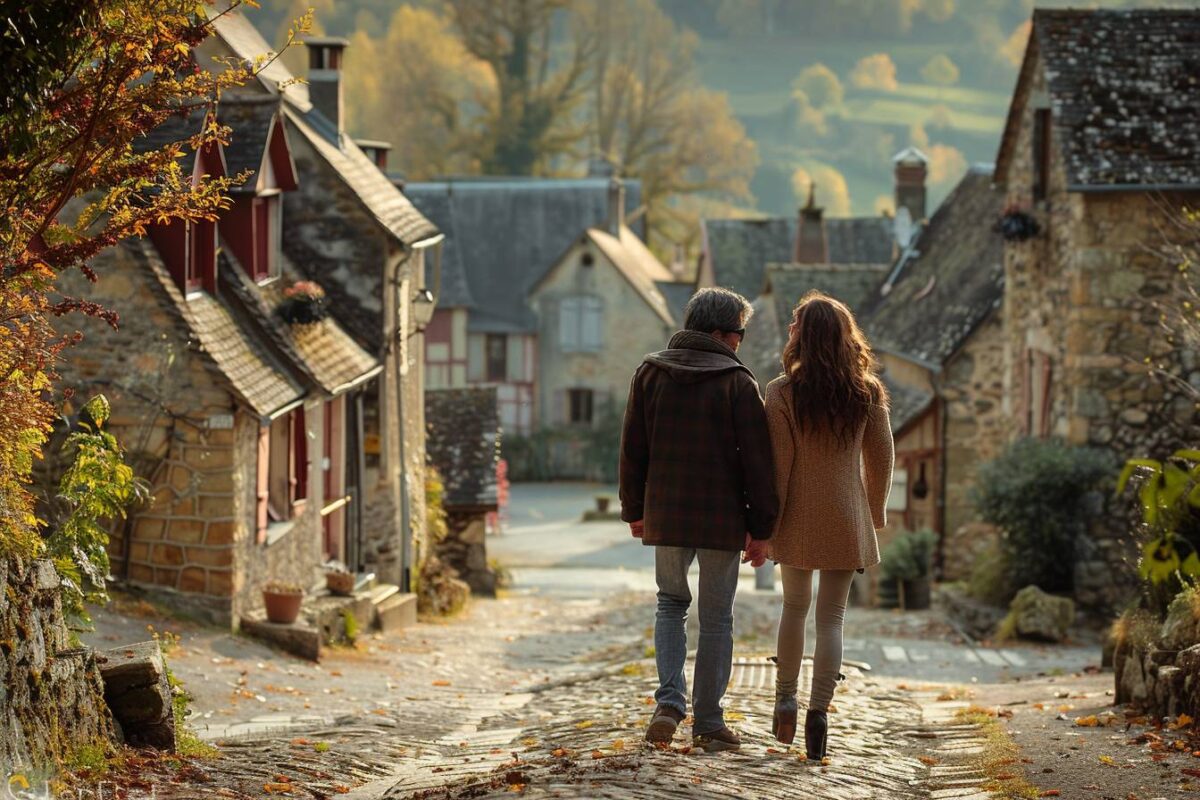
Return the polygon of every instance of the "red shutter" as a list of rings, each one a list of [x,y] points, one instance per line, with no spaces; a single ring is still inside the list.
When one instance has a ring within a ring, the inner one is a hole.
[[[256,500],[257,540],[260,544],[265,541],[268,523],[270,447],[270,425],[264,425],[260,427],[258,438],[256,482]]]
[[[269,199],[255,198],[254,203],[254,262],[252,270],[252,277],[257,281],[266,279],[270,274],[270,257],[269,253],[271,244],[270,215],[271,206]]]

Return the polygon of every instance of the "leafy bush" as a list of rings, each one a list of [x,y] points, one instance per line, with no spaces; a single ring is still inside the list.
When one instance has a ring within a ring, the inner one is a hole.
[[[63,608],[69,617],[86,624],[91,623],[83,603],[107,603],[109,523],[124,518],[129,507],[148,498],[150,487],[125,463],[123,450],[113,435],[103,429],[110,415],[108,400],[99,394],[85,405],[77,430],[68,436],[63,448],[73,459],[59,482],[55,519],[51,521],[45,549],[62,578]]]
[[[933,531],[926,529],[916,532],[905,532],[895,538],[884,550],[881,560],[881,573],[885,580],[905,581],[918,579],[927,576],[931,571],[933,554],[937,539]]]
[[[983,519],[1002,529],[1001,543],[1007,557],[1009,577],[1014,585],[1036,585],[1048,592],[1069,592],[1073,587],[1076,538],[1086,531],[1087,514],[1085,506],[1086,494],[1115,472],[1114,458],[1107,451],[1091,448],[1071,447],[1059,440],[1026,438],[1015,442],[997,458],[981,467],[973,499]]]
[[[1021,586],[1015,582],[1007,550],[998,540],[981,553],[973,565],[967,583],[967,592],[971,597],[994,606],[1006,606]]]

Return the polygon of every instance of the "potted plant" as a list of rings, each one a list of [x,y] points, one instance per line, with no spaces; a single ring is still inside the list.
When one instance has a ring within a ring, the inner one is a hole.
[[[886,547],[882,555],[882,577],[885,582],[893,582],[900,590],[901,602],[904,610],[922,610],[930,608],[932,558],[937,536],[930,529],[916,532],[904,532]]]
[[[350,596],[353,592],[355,581],[355,575],[339,566],[328,567],[325,573],[326,585],[329,591],[333,594],[344,596]]]
[[[293,324],[311,324],[321,321],[328,315],[323,287],[312,281],[298,281],[283,290],[283,300],[278,308],[278,313],[284,321]]]
[[[596,510],[600,513],[603,514],[607,513],[613,499],[613,495],[605,493],[595,495]]]
[[[297,619],[305,592],[298,584],[282,581],[273,580],[266,583],[262,591],[263,599],[267,618],[270,622],[280,624],[292,624]]]
[[[1040,226],[1036,219],[1027,211],[1016,205],[1010,205],[1002,213],[994,228],[1005,240],[1018,242],[1032,239],[1040,233]]]

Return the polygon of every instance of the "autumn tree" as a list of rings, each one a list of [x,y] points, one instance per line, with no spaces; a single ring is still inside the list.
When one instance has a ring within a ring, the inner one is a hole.
[[[466,50],[489,67],[495,86],[495,94],[483,117],[477,149],[484,173],[531,175],[557,155],[567,154],[581,137],[573,113],[586,87],[587,67],[594,49],[594,40],[585,26],[574,26],[572,40],[565,48],[565,55],[555,59],[554,27],[571,5],[570,0],[449,0],[456,27]]]
[[[793,96],[801,92],[813,107],[823,109],[840,105],[844,98],[844,88],[836,73],[824,64],[819,62],[806,67],[792,82]]]
[[[193,181],[181,160],[184,152],[212,146],[229,135],[210,115],[204,128],[189,139],[149,151],[140,148],[146,133],[174,114],[192,114],[214,105],[226,88],[246,80],[257,65],[227,64],[214,75],[197,64],[192,50],[211,33],[212,19],[220,15],[213,0],[73,0],[69,2],[6,4],[0,20],[0,55],[11,88],[0,106],[0,194],[4,202],[4,223],[0,227],[0,548],[4,555],[33,555],[41,549],[28,483],[31,469],[55,415],[51,392],[56,359],[79,334],[57,334],[54,319],[75,312],[99,316],[116,326],[116,315],[83,299],[57,294],[57,277],[77,268],[93,281],[97,277],[87,264],[97,253],[127,238],[144,236],[149,226],[177,219],[213,219],[227,204],[226,191],[237,177]],[[241,0],[221,4],[231,11]]]
[[[595,54],[589,66],[590,88],[586,113],[593,151],[611,159],[623,175],[641,179],[653,234],[672,242],[686,242],[696,230],[694,210],[678,202],[685,195],[708,195],[742,201],[750,200],[749,181],[757,165],[756,148],[732,113],[726,95],[703,88],[696,73],[694,55],[698,42],[694,33],[678,30],[653,0],[592,0],[581,12],[576,23],[595,32]]]
[[[490,108],[496,85],[489,67],[466,50],[457,34],[452,20],[446,14],[405,4],[397,8],[381,37],[359,28],[352,36],[345,67],[347,83],[354,88],[346,94],[347,112],[352,129],[370,139],[371,135],[385,136],[394,144],[392,163],[400,166],[409,179],[425,179],[439,175],[480,172],[482,168],[473,122],[477,115]]]

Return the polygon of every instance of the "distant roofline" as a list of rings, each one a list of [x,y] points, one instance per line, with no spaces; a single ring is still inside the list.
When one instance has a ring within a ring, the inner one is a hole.
[[[460,187],[484,189],[509,188],[567,187],[607,188],[610,182],[609,177],[564,177],[560,178],[532,176],[450,176],[427,181],[408,181],[402,174],[392,173],[388,175],[390,181],[403,183],[406,189],[414,187],[425,189],[445,189],[451,187]],[[622,178],[626,185],[641,183],[639,178]]]

